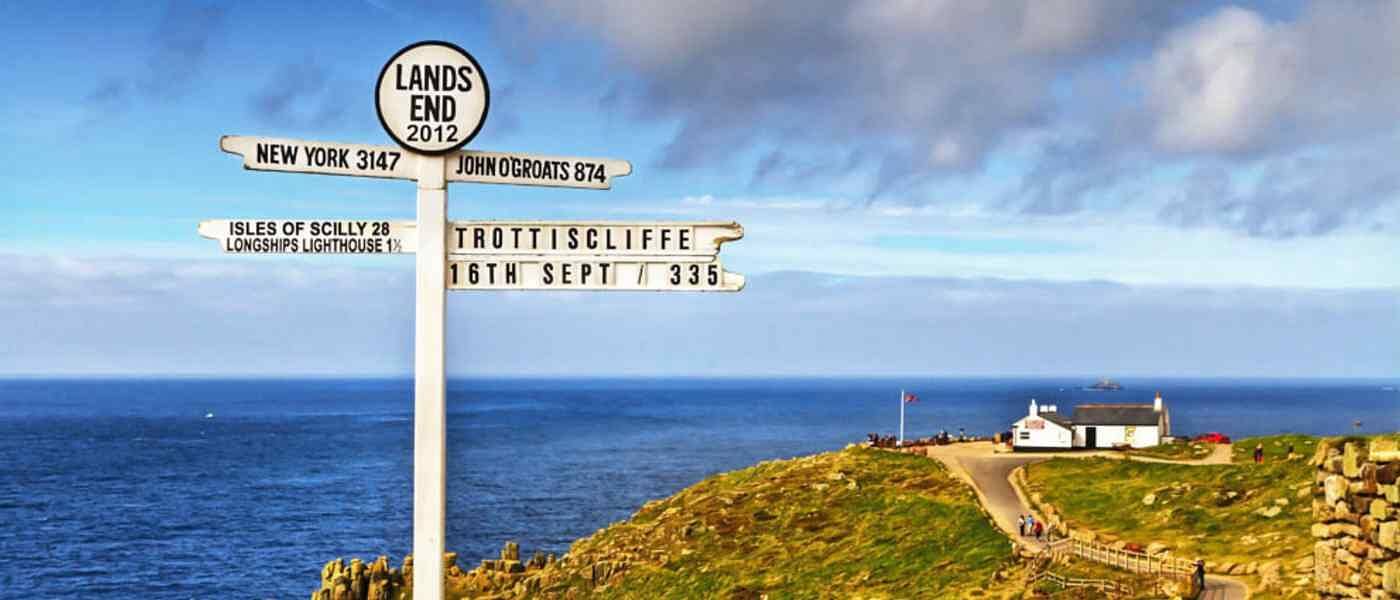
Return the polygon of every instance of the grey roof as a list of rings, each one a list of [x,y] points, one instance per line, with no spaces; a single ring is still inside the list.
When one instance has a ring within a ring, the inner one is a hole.
[[[1075,425],[1119,425],[1150,426],[1159,425],[1159,416],[1152,404],[1086,404],[1076,406],[1072,419]]]
[[[1037,415],[1037,416],[1067,429],[1072,429],[1072,423],[1069,419],[1062,416],[1056,412],[1043,412]]]

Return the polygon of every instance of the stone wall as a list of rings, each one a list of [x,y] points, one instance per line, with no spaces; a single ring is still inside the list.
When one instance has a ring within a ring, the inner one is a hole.
[[[1318,540],[1314,546],[1314,558],[1316,590],[1321,598],[1365,598],[1375,600],[1400,600],[1400,490],[1397,486],[1397,477],[1400,473],[1400,446],[1393,435],[1383,439],[1365,440],[1327,440],[1320,443],[1312,462],[1317,468],[1314,490],[1312,535]]]

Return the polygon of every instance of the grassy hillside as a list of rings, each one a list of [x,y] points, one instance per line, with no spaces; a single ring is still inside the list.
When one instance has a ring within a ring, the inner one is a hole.
[[[1311,554],[1311,488],[1314,469],[1308,464],[1319,439],[1305,436],[1288,435],[1240,439],[1234,445],[1232,465],[1191,466],[1104,459],[1057,459],[1028,467],[1026,474],[1030,490],[1058,509],[1072,529],[1087,529],[1116,538],[1145,545],[1152,542],[1165,543],[1175,555],[1204,558],[1215,565],[1278,564],[1287,580],[1307,573],[1300,567]],[[1265,445],[1265,464],[1253,464],[1251,456],[1255,444]],[[1290,461],[1285,454],[1290,443],[1294,445],[1296,456]]]
[[[985,519],[971,490],[951,477],[938,462],[920,457],[863,449],[764,464],[710,478],[663,501],[648,504],[631,519],[578,542],[569,550],[570,561],[610,560],[622,554],[634,562],[623,577],[597,591],[605,598],[817,597],[964,598],[993,583],[993,573],[1010,564],[1009,542]],[[585,581],[566,580],[568,588],[581,588]]]
[[[984,516],[971,489],[945,471],[939,462],[923,457],[854,447],[838,452],[767,463],[711,477],[666,499],[650,502],[630,518],[575,542],[560,560],[538,556],[522,563],[513,543],[500,556],[469,570],[449,566],[448,598],[727,598],[937,598],[1020,597],[1025,568],[1012,558],[1010,543]],[[405,572],[377,567],[384,599],[412,598]],[[353,591],[359,581],[337,560],[323,572],[324,599],[331,600],[338,585]]]

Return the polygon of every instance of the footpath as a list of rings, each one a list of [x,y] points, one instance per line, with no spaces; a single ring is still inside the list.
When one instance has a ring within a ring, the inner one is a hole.
[[[1126,456],[1118,452],[1078,452],[1019,454],[1007,452],[998,452],[990,442],[972,442],[929,447],[928,456],[940,460],[952,472],[972,485],[980,500],[998,526],[1015,542],[1032,551],[1043,550],[1045,544],[1028,537],[1021,537],[1017,531],[1016,521],[1019,515],[1032,514],[1038,521],[1042,518],[1011,482],[1012,472],[1019,467],[1056,457],[1085,458],[1094,456],[1189,465],[1229,464],[1230,460],[1230,445],[1218,445],[1211,455],[1203,459],[1178,461],[1135,456]],[[1249,596],[1248,587],[1238,580],[1208,574],[1205,589],[1199,600],[1246,600]]]

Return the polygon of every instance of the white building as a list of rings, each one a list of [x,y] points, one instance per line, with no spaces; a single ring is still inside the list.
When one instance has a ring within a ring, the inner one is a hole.
[[[1152,404],[1084,404],[1076,407],[1072,417],[1066,419],[1054,405],[1039,406],[1032,398],[1027,416],[1012,424],[1012,443],[1017,451],[1056,450],[1075,448],[1109,448],[1126,446],[1138,448],[1157,446],[1163,437],[1170,435],[1170,417],[1159,393]]]

